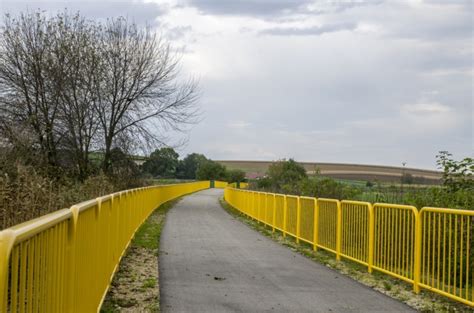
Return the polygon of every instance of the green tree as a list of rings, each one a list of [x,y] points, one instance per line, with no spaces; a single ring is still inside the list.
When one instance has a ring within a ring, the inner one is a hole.
[[[178,155],[173,148],[167,147],[163,147],[165,148],[157,149],[151,153],[149,158],[143,165],[143,171],[144,171],[156,177],[164,177],[168,178],[171,177],[175,177],[178,164]]]
[[[465,158],[460,161],[456,161],[452,159],[452,154],[446,151],[440,151],[436,157],[438,167],[443,170],[443,185],[453,192],[460,190],[474,190],[474,159],[469,157]]]
[[[196,178],[199,180],[225,180],[227,175],[226,167],[218,163],[211,160],[207,160],[205,161],[200,163],[196,172]]]
[[[206,161],[207,159],[204,155],[196,153],[191,153],[193,154],[188,154],[183,160],[179,161],[178,167],[177,170],[177,176],[178,178],[187,179],[196,179],[196,172],[198,168],[201,163]]]
[[[227,173],[227,181],[230,183],[234,182],[238,182],[239,183],[244,181],[245,179],[245,172],[239,169],[235,169],[231,170],[228,170]]]
[[[272,188],[277,191],[284,191],[289,192],[293,191],[302,180],[307,178],[307,176],[305,168],[292,159],[286,160],[284,159],[274,163],[268,168],[267,175],[271,183]]]

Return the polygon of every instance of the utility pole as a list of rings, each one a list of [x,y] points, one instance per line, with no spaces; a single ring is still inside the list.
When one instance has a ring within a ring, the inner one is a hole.
[[[401,181],[401,194],[403,198],[404,189],[403,191],[403,189],[404,185],[403,185],[405,177],[405,170],[406,162],[402,162],[402,166],[403,166],[402,170]]]

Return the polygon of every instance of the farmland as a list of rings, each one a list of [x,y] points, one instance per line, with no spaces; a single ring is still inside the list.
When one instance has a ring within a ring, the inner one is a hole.
[[[368,181],[376,181],[388,183],[399,183],[403,174],[410,174],[413,178],[415,184],[439,184],[443,173],[437,171],[412,168],[407,168],[390,166],[372,165],[333,163],[309,162],[299,162],[306,170],[309,175],[315,174],[318,169],[321,175],[341,180],[359,181],[360,183]],[[230,169],[240,169],[246,172],[249,178],[261,177],[265,174],[272,161],[253,161],[231,160],[219,160],[218,162]]]

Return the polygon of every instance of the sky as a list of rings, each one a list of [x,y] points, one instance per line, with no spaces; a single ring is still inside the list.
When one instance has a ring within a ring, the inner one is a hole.
[[[14,13],[38,9],[53,12],[65,9],[79,12],[92,19],[125,16],[141,25],[150,25],[181,54],[181,72],[183,79],[193,77],[199,79],[201,120],[184,134],[169,134],[172,144],[186,138],[188,143],[177,150],[182,155],[195,151],[217,160],[272,160],[291,158],[303,161],[391,165],[435,169],[437,151],[448,150],[458,159],[474,155],[473,68],[473,1],[383,1],[231,0],[138,0],[68,1],[0,0],[0,11]]]

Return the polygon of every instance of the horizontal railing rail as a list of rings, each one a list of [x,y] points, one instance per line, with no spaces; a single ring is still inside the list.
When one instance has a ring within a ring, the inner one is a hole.
[[[306,197],[268,193],[230,188],[226,188],[224,193],[226,201],[237,210],[254,219],[282,232],[283,236],[295,237],[296,242],[304,242],[313,246],[313,250],[322,249],[334,253],[337,259],[345,258],[367,266],[369,272],[376,270],[411,283],[417,293],[423,288],[474,307],[474,210],[463,210],[425,207],[418,211],[414,206],[380,203],[373,204],[366,202]],[[263,207],[264,214],[259,214]]]
[[[181,196],[211,187],[209,181],[197,182],[139,188],[119,192],[75,205],[68,209],[64,209],[7,229],[0,232],[0,312],[98,312],[120,261],[136,231],[152,212],[163,203]],[[225,187],[224,183],[216,182],[219,187]]]

